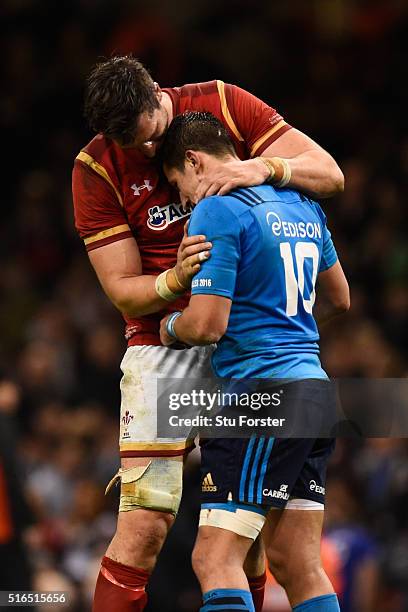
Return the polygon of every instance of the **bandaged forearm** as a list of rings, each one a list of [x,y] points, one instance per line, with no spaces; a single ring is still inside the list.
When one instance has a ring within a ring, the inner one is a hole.
[[[259,158],[269,170],[269,176],[266,181],[278,187],[282,187],[286,186],[290,182],[291,176],[291,168],[288,160],[279,157],[275,157],[269,158],[259,157]]]
[[[290,165],[290,178],[284,185],[279,183],[278,177],[281,175],[275,171],[274,178],[270,179],[271,183],[279,187],[290,185],[290,188],[298,190],[309,195],[314,198],[325,198],[330,197],[344,190],[344,177],[340,169],[334,159],[326,152],[320,149],[311,149],[283,161]],[[273,160],[284,159],[282,158],[260,158],[264,163]],[[274,174],[272,170],[269,174]]]
[[[115,281],[110,281],[109,284],[105,283],[104,288],[108,296],[116,307],[125,315],[131,318],[159,312],[167,306],[170,300],[165,299],[156,291],[157,276],[150,275],[127,276]],[[175,296],[171,301],[180,297],[184,291],[176,287],[172,278],[167,284],[170,292]]]
[[[171,302],[179,298],[186,290],[180,281],[174,268],[172,268],[161,273],[156,279],[155,285],[156,293],[163,299],[169,302]]]

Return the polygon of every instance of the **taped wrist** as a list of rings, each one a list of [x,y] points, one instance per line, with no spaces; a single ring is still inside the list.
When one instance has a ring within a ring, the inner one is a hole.
[[[172,268],[163,272],[157,276],[155,283],[155,289],[157,294],[163,299],[170,302],[174,301],[180,297],[184,293],[185,289],[184,288],[179,292],[175,292],[170,289],[167,282],[167,274],[174,271]],[[181,285],[176,276],[174,275],[176,281],[181,287]]]
[[[260,159],[268,169],[270,174],[266,182],[273,184],[278,187],[282,187],[286,186],[289,182],[291,178],[291,169],[288,160],[280,157],[266,158],[260,157],[257,159]]]
[[[188,290],[188,287],[184,286],[181,282],[177,274],[176,269],[175,267],[169,271],[173,273],[174,280],[175,278],[176,283],[182,292],[184,292]]]

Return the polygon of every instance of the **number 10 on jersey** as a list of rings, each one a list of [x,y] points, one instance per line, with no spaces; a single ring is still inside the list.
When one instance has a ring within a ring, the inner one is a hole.
[[[283,260],[285,274],[286,296],[286,314],[291,317],[296,316],[298,312],[298,299],[300,293],[305,311],[312,314],[313,307],[316,295],[315,290],[315,285],[317,277],[319,261],[319,250],[315,243],[311,242],[296,242],[294,250],[294,256],[289,242],[284,242],[280,244],[280,254]],[[310,289],[310,297],[306,300],[304,296],[305,288],[305,259],[312,259],[312,285]],[[294,260],[296,260],[298,278],[296,278],[294,264]]]

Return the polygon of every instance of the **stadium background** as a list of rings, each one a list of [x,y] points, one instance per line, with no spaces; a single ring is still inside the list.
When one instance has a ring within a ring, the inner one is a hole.
[[[288,121],[317,140],[335,156],[346,175],[346,192],[323,204],[352,288],[352,309],[348,315],[323,331],[322,348],[324,363],[332,376],[405,377],[408,370],[408,252],[405,197],[408,184],[408,137],[404,127],[408,97],[406,85],[408,6],[403,0],[300,0],[252,3],[247,0],[178,2],[86,0],[1,0],[1,73],[0,122],[3,146],[0,302],[0,588],[68,589],[71,594],[71,611],[87,611],[100,558],[113,531],[117,498],[103,498],[103,488],[116,468],[119,365],[125,346],[120,317],[104,297],[73,227],[70,182],[73,158],[90,137],[81,113],[84,78],[98,57],[131,51],[145,62],[162,87],[218,78],[241,85],[276,107]],[[360,597],[361,601],[344,607],[347,612],[403,612],[408,610],[408,444],[405,439],[339,440],[330,473],[328,521],[325,540],[326,562],[340,591]],[[199,593],[189,566],[199,485],[195,461],[187,469],[184,507],[153,578],[149,612],[189,612],[198,608]],[[270,586],[266,610],[287,610],[279,590]]]

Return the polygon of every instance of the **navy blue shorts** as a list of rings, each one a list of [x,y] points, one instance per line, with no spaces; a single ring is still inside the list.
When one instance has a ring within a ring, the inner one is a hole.
[[[326,474],[328,458],[334,449],[335,442],[333,438],[284,439],[280,438],[254,437],[249,439],[223,438],[202,440],[201,445],[201,479],[202,485],[201,504],[233,502],[237,504],[253,504],[269,507],[284,508],[290,497],[305,499],[324,504]]]
[[[304,438],[273,438],[258,434],[248,438],[209,438],[201,441],[202,504],[224,504],[229,501],[238,504],[255,504],[261,507],[269,507],[284,508],[290,497],[304,499],[324,504],[327,463],[335,445],[335,438]],[[330,415],[334,405],[334,397],[331,386],[324,380],[300,380],[286,383],[286,394],[293,398],[292,405],[296,407],[299,415],[307,414],[308,408],[313,403],[314,415]]]

